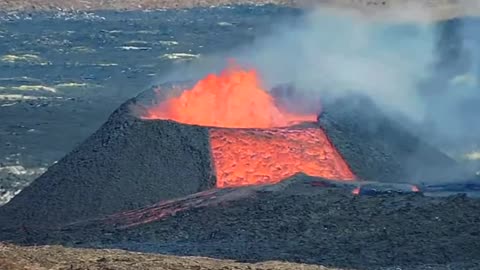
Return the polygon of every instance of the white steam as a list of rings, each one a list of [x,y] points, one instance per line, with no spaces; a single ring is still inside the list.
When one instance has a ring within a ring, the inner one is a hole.
[[[270,34],[241,49],[221,55],[200,59],[194,64],[175,71],[161,80],[187,79],[185,73],[196,79],[204,74],[218,71],[226,65],[225,56],[234,58],[242,64],[253,67],[259,71],[267,89],[282,83],[292,83],[315,101],[323,96],[342,96],[353,92],[365,94],[389,113],[398,113],[410,119],[419,128],[411,128],[438,145],[445,145],[446,141],[459,143],[480,140],[480,125],[472,122],[480,117],[479,71],[478,66],[480,55],[476,52],[480,46],[480,24],[453,26],[451,30],[440,25],[436,19],[449,17],[448,12],[454,14],[465,11],[474,12],[471,0],[468,6],[447,6],[434,12],[428,8],[420,7],[407,0],[408,4],[398,9],[392,6],[381,11],[325,8],[321,6],[309,12],[298,19],[273,26]],[[475,97],[479,102],[476,107],[471,105]],[[450,144],[450,149],[458,147]]]
[[[416,23],[402,24],[369,18],[359,13],[335,9],[319,9],[310,13],[300,22],[293,26],[281,26],[270,36],[258,41],[253,50],[241,52],[240,57],[244,62],[254,66],[260,71],[269,86],[281,82],[290,82],[312,95],[323,95],[327,93],[335,95],[342,95],[348,92],[360,92],[373,98],[376,102],[404,113],[418,120],[423,116],[423,109],[417,93],[418,84],[428,76],[430,66],[434,59],[435,38],[432,23]]]

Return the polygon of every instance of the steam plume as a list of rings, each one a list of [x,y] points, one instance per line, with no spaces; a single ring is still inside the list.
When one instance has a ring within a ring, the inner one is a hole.
[[[435,19],[438,15],[423,7],[418,7],[411,1],[404,7],[399,9],[393,7],[377,13],[333,8],[319,7],[307,13],[295,22],[290,21],[274,26],[269,36],[259,38],[252,44],[229,55],[244,64],[255,67],[263,77],[267,88],[282,83],[292,83],[313,99],[327,95],[337,97],[353,93],[366,94],[391,115],[402,115],[403,124],[411,123],[419,135],[426,136],[446,150],[465,148],[471,149],[480,137],[480,124],[475,124],[480,114],[480,95],[477,83],[479,75],[477,49],[479,44],[480,29],[474,19],[458,19],[440,22]],[[184,77],[185,71],[199,76],[217,70],[225,64],[223,55],[218,55],[169,75],[169,79]],[[476,1],[461,2],[457,3],[455,11],[472,10],[472,5],[479,5]]]

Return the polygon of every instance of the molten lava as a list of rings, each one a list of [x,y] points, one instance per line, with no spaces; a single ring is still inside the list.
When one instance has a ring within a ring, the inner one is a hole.
[[[290,126],[303,122],[316,122],[317,115],[293,114],[279,108],[270,94],[261,88],[261,83],[255,70],[243,70],[235,66],[231,66],[219,75],[212,74],[200,81],[191,90],[186,90],[179,96],[165,100],[157,106],[148,108],[144,119],[168,119],[183,123],[210,127],[210,138],[212,155],[217,177],[217,187],[221,188],[272,183],[276,183],[299,172],[330,179],[354,180],[355,177],[345,162],[319,127],[295,128]]]
[[[235,66],[231,66],[219,75],[211,74],[199,82],[191,89],[185,91],[178,97],[167,100],[154,107],[148,109],[148,113],[142,118],[147,119],[168,119],[183,123],[207,126],[237,128],[260,128],[283,127],[306,121],[316,121],[316,115],[297,115],[286,112],[277,107],[274,100],[267,91],[263,90],[257,74],[254,70],[243,70]]]
[[[243,129],[239,130],[227,129],[210,129],[210,137],[213,157],[217,178],[217,188],[276,183],[299,172],[303,172],[309,175],[331,179],[354,180],[355,177],[345,162],[329,141],[323,131],[319,128],[306,128],[300,129],[284,128],[278,129]]]

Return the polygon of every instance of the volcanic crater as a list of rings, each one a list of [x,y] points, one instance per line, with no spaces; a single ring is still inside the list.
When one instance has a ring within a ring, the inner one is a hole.
[[[212,158],[216,179],[216,187],[220,188],[264,184],[273,184],[301,172],[311,175],[331,179],[354,180],[354,176],[341,156],[330,142],[320,127],[316,125],[317,113],[303,114],[293,114],[280,107],[270,93],[262,89],[258,74],[253,70],[243,70],[236,66],[231,66],[219,75],[212,74],[195,84],[193,88],[184,92],[180,96],[168,99],[146,109],[140,118],[151,119],[172,120],[183,123],[208,127]]]
[[[263,89],[257,72],[232,65],[219,75],[211,74],[188,88],[185,84],[162,85],[154,91],[147,91],[127,102],[114,112],[105,124],[82,144],[52,167],[0,210],[2,216],[1,225],[7,227],[47,227],[94,218],[143,207],[165,200],[169,200],[215,188],[230,188],[255,185],[274,184],[300,173],[319,178],[346,182],[369,181],[403,183],[417,179],[428,180],[432,171],[438,176],[456,170],[455,161],[416,138],[382,115],[372,102],[362,97],[351,97],[322,104],[324,112],[320,112],[320,106],[312,106],[313,110],[293,113],[282,105],[282,98],[292,98],[287,95],[292,90],[284,87],[274,89],[270,92]]]

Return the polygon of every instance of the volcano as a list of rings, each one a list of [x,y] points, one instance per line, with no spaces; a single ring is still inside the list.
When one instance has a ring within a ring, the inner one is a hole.
[[[376,107],[363,98],[350,97],[326,103],[319,117],[320,110],[300,113],[293,113],[278,105],[281,98],[264,90],[256,72],[231,67],[219,75],[212,74],[192,86],[160,87],[160,91],[148,91],[126,102],[116,110],[102,127],[83,143],[53,166],[7,204],[0,209],[0,225],[6,227],[46,227],[94,218],[143,207],[165,200],[174,199],[215,188],[226,188],[277,183],[300,172],[313,176],[334,180],[347,181],[371,180],[389,182],[396,181],[400,182],[431,177],[418,168],[431,168],[437,172],[455,167],[455,162],[439,151],[429,146],[382,115]],[[183,91],[161,91],[167,88]],[[145,100],[153,101],[150,105]]]

